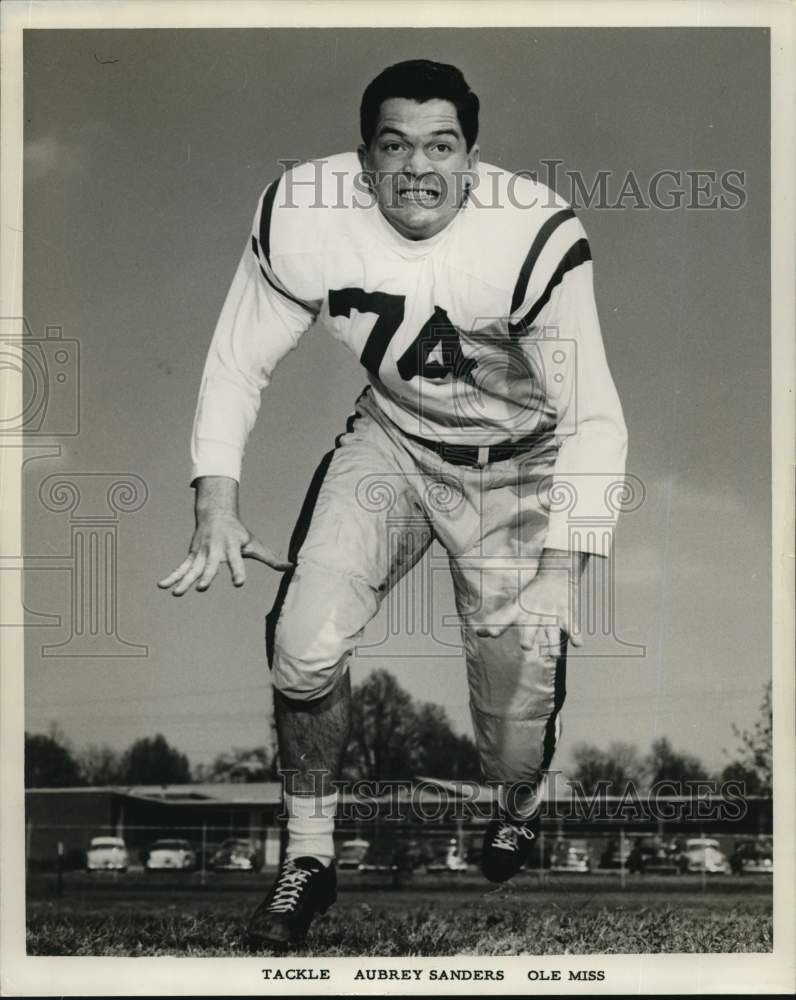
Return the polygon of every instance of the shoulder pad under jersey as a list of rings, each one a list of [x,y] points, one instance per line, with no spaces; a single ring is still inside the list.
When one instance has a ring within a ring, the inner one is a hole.
[[[320,160],[309,161],[291,166],[267,186],[259,201],[252,226],[251,245],[264,279],[285,297],[317,312],[326,294],[324,263],[333,235],[333,223],[340,218],[340,209],[350,204],[359,173],[359,163],[355,153],[344,153]]]
[[[528,330],[567,271],[592,259],[584,228],[566,201],[551,189],[525,174],[513,174],[489,164],[479,166],[479,183],[472,193],[468,213],[473,209],[471,221],[477,232],[477,239],[472,241],[478,252],[479,276],[495,287],[506,289],[509,327],[512,333],[520,334]]]

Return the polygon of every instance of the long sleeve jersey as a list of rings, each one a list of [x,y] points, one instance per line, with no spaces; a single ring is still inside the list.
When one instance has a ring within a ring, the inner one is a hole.
[[[293,167],[265,189],[257,207],[252,227],[213,336],[204,371],[192,437],[193,478],[215,474],[239,479],[246,441],[257,417],[261,394],[277,366],[310,328],[323,326],[347,346],[364,367],[378,405],[392,422],[409,434],[445,442],[483,446],[536,435],[553,438],[557,448],[552,495],[568,499],[551,507],[546,546],[606,554],[617,513],[613,498],[624,474],[627,435],[620,402],[608,367],[594,298],[591,251],[582,225],[568,205],[546,186],[487,164],[479,165],[478,183],[451,223],[430,239],[411,241],[391,227],[362,183],[357,155],[347,153]],[[572,519],[600,528],[571,535]]]

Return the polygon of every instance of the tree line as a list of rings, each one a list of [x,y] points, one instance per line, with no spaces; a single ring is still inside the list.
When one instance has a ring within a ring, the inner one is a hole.
[[[470,736],[456,733],[443,706],[413,699],[392,674],[378,669],[352,690],[352,733],[345,757],[342,777],[349,780],[398,781],[425,776],[451,780],[480,780],[477,750]],[[95,743],[76,751],[55,725],[45,734],[25,734],[25,787],[49,787],[174,784],[234,781],[248,782],[278,780],[279,762],[273,727],[270,745],[235,748],[217,755],[211,763],[192,766],[187,756],[171,745],[162,734],[136,740],[123,752]],[[727,765],[712,774],[698,757],[675,749],[667,737],[657,738],[645,754],[636,745],[617,741],[604,748],[582,742],[573,747],[573,765],[565,775],[591,793],[606,782],[619,793],[631,782],[640,790],[662,781],[681,783],[705,779],[744,781],[747,794],[772,794],[771,684],[765,689],[757,721],[749,731],[733,725],[736,749],[725,753]]]

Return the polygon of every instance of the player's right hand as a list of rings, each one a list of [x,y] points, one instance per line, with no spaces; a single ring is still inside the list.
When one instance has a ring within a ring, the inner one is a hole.
[[[173,596],[182,596],[195,584],[196,590],[202,592],[208,589],[222,564],[228,563],[233,584],[238,588],[245,583],[246,575],[243,560],[249,558],[262,562],[276,570],[283,571],[292,568],[292,563],[280,557],[256,538],[252,534],[234,514],[217,512],[199,518],[190,544],[188,557],[169,575],[157,583],[161,589],[170,589]]]

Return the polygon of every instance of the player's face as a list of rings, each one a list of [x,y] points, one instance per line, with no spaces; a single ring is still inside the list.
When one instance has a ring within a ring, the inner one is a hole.
[[[390,98],[382,103],[376,131],[369,147],[361,146],[359,152],[362,165],[376,196],[380,210],[395,229],[410,240],[427,239],[443,229],[453,218],[463,203],[469,178],[478,163],[478,148],[475,144],[468,152],[455,107],[451,102],[435,99],[422,103],[403,98]]]

